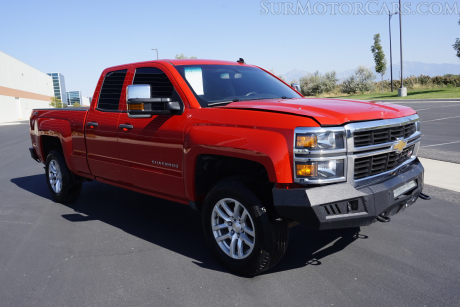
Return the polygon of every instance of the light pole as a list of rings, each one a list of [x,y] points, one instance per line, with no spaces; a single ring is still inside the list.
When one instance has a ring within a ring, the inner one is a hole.
[[[152,49],[150,50],[155,50],[157,55],[157,61],[158,59],[158,49]]]
[[[401,7],[401,0],[399,0],[399,12],[400,32],[400,51],[401,71],[401,77],[400,75],[401,81],[401,85],[399,89],[398,90],[398,96],[401,97],[407,96],[407,90],[403,85],[403,61],[402,42],[402,23],[401,18],[402,20]]]
[[[392,13],[389,12],[389,30],[390,48],[390,66],[391,84],[391,92],[393,92],[393,82],[392,65],[392,52],[391,35],[391,17],[396,14],[398,14],[398,12]]]

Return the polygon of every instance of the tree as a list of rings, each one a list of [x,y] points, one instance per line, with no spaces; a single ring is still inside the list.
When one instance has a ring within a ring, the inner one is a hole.
[[[458,38],[457,37],[455,44],[454,42],[453,47],[456,52],[456,55],[459,59],[460,57],[460,39]]]
[[[197,57],[191,56],[192,57],[187,57],[183,55],[185,54],[176,54],[175,59],[197,59]]]
[[[77,102],[76,101],[73,105],[73,107],[81,107],[81,104]]]
[[[380,34],[375,34],[374,37],[374,44],[371,48],[376,66],[375,67],[375,71],[379,74],[381,74],[382,80],[382,93],[383,91],[383,76],[385,73],[387,68],[386,65],[387,64],[384,53],[382,49],[380,37]]]
[[[67,106],[67,105],[61,102],[61,100],[56,97],[50,97],[51,101],[49,105],[50,107],[59,108],[66,108]]]
[[[454,49],[456,51],[456,55],[459,59],[460,57],[460,40],[458,37],[453,45],[452,45]],[[460,24],[460,19],[458,22],[459,26]]]

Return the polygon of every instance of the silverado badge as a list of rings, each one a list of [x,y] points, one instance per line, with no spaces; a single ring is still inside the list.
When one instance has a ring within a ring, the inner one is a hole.
[[[394,143],[393,148],[394,151],[395,149],[397,153],[401,153],[402,151],[406,146],[407,142],[401,139],[399,139]]]

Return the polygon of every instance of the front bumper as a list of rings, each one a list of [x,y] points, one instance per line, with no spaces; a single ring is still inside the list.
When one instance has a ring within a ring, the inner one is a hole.
[[[394,174],[376,183],[356,188],[349,183],[332,184],[326,186],[304,189],[273,189],[274,205],[279,215],[284,217],[307,225],[315,229],[331,229],[366,226],[376,221],[377,215],[388,217],[400,212],[415,202],[423,189],[423,181],[424,169],[417,158],[413,163]],[[393,194],[394,190],[414,180],[418,185],[395,199]]]

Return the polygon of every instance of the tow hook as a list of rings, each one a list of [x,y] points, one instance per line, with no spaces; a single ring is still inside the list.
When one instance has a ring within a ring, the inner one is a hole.
[[[386,212],[382,213],[378,216],[375,218],[380,222],[385,223],[390,222],[391,219],[389,217],[385,217],[384,215],[385,213]]]
[[[431,200],[431,197],[428,195],[421,192],[419,195],[420,198],[426,200]]]

